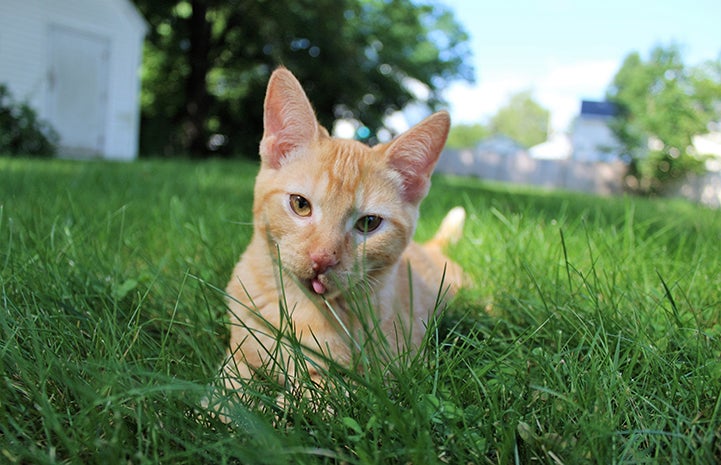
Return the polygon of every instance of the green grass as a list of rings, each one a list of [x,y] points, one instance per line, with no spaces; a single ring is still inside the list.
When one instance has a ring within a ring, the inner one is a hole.
[[[226,426],[198,406],[216,377],[228,337],[222,293],[233,265],[249,239],[254,164],[238,162],[143,162],[124,164],[0,159],[0,463],[352,463],[714,463],[721,459],[721,213],[679,201],[605,198],[513,188],[460,178],[437,178],[422,211],[418,238],[429,237],[448,208],[461,203],[469,212],[465,240],[450,252],[471,273],[476,286],[461,293],[432,328],[422,356],[388,375],[379,362],[357,375],[334,369],[336,389],[314,390],[315,404],[303,397],[278,411],[272,386],[252,385],[253,403],[230,405],[234,423]]]

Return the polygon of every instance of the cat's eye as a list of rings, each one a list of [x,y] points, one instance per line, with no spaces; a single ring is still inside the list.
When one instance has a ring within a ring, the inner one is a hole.
[[[368,215],[359,219],[355,224],[355,229],[363,233],[369,233],[375,231],[381,224],[383,220],[382,217],[373,215]]]
[[[310,202],[305,198],[301,196],[293,193],[290,197],[290,205],[293,212],[302,217],[307,217],[311,215],[312,209]]]

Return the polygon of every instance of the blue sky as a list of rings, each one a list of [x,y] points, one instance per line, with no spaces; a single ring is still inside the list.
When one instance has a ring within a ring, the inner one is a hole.
[[[486,122],[513,93],[530,89],[538,102],[551,111],[553,130],[565,130],[578,112],[581,99],[602,99],[608,85],[628,52],[639,51],[644,58],[655,44],[680,44],[686,65],[692,65],[721,57],[721,0],[658,0],[654,1],[614,0],[595,1],[571,0],[526,1],[508,0],[440,0],[456,13],[456,17],[469,34],[476,79],[475,85],[454,84],[446,93],[454,123]]]

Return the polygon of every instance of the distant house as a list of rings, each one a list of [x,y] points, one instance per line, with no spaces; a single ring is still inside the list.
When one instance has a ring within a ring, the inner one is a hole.
[[[581,113],[574,123],[571,133],[571,144],[573,148],[572,159],[584,162],[613,161],[619,159],[620,145],[608,124],[617,112],[617,108],[613,103],[604,101],[591,101],[583,100],[581,104]]]
[[[130,0],[0,0],[0,83],[6,84],[16,100],[26,101],[37,111],[40,117],[50,122],[60,135],[61,155],[85,158],[100,158],[128,160],[136,158],[138,147],[140,82],[139,69],[141,63],[143,42],[147,25]]]
[[[717,130],[721,128],[721,124],[715,123],[718,129],[709,133],[700,135],[694,136],[692,140],[695,152],[706,159],[706,166],[707,170],[715,172],[721,172],[721,131]]]

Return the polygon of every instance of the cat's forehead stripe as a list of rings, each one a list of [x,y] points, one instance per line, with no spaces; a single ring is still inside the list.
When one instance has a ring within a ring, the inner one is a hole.
[[[284,190],[280,188],[273,188],[275,189],[270,189],[264,192],[260,201],[255,203],[254,210],[254,214],[259,215],[263,208],[264,204],[270,200],[274,196],[284,193]]]
[[[324,144],[319,147],[318,158],[317,176],[321,173],[325,173],[327,177],[327,184],[330,189],[335,191],[334,194],[340,196],[349,195],[354,196],[367,173],[374,171],[370,167],[375,164],[368,162],[373,158],[368,147],[355,141],[341,141],[335,140],[333,144]]]

